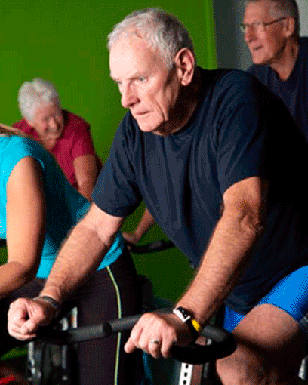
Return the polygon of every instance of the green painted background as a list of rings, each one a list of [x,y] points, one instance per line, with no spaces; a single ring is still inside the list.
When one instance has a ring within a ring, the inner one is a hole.
[[[161,7],[177,16],[189,30],[195,44],[198,64],[211,69],[216,66],[212,5],[211,0],[193,0],[188,3],[179,1],[167,0],[155,2],[133,0],[129,2],[114,0],[99,1],[95,0],[82,1],[62,0],[3,0],[1,4],[0,21],[0,44],[1,68],[0,75],[1,97],[1,123],[11,124],[20,118],[17,103],[17,92],[23,82],[39,76],[56,84],[62,102],[62,106],[83,117],[91,124],[93,137],[98,154],[105,160],[117,126],[125,111],[120,107],[120,96],[116,87],[109,78],[108,57],[106,46],[106,37],[113,25],[133,10],[148,7]],[[152,279],[156,295],[175,300],[190,279],[192,273],[185,258],[176,250],[150,255],[133,257],[139,272],[148,275]],[[135,215],[126,221],[125,228],[129,230],[133,228],[141,214],[143,208],[140,208]],[[156,226],[146,237],[145,242],[163,235]]]

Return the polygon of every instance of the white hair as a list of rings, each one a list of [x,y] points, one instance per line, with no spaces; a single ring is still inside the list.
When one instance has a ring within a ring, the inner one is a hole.
[[[111,32],[108,36],[108,48],[110,52],[113,45],[123,36],[134,35],[145,39],[150,46],[160,52],[169,69],[171,69],[173,65],[173,60],[177,52],[183,48],[188,48],[193,54],[195,57],[193,44],[188,32],[185,28],[175,16],[171,15],[160,9],[156,8],[147,9],[136,11],[126,16],[120,23],[116,24]]]
[[[23,83],[19,91],[18,96],[19,108],[21,113],[23,117],[30,121],[33,121],[36,108],[44,103],[46,105],[54,103],[60,107],[60,101],[59,96],[53,84],[46,81],[40,78],[36,78],[31,81]]]

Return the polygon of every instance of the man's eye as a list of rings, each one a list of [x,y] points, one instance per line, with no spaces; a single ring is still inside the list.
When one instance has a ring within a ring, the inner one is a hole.
[[[259,26],[263,23],[259,22],[255,22],[250,25],[255,29],[260,27]]]
[[[146,82],[146,78],[142,76],[138,78],[138,80],[141,84],[142,83]]]

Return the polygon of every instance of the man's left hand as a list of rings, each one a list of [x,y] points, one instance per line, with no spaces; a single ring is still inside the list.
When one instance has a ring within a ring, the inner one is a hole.
[[[192,336],[190,331],[186,324],[181,321],[177,316],[171,313],[147,313],[142,316],[131,332],[130,338],[128,340],[125,345],[125,353],[131,353],[138,348],[153,356],[154,358],[158,358],[162,357],[166,358],[170,357],[170,349],[173,344],[184,346],[188,344],[192,341]]]

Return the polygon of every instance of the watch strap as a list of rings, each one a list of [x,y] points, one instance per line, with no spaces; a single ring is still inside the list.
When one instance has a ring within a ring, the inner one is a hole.
[[[39,299],[40,299],[46,302],[53,307],[57,314],[60,310],[60,303],[56,300],[53,298],[49,296],[45,296],[45,295],[43,296],[38,296],[34,298],[34,300]]]
[[[187,325],[194,339],[194,340],[198,338],[202,330],[202,328],[198,321],[193,318],[187,310],[180,306],[174,309],[173,308],[173,313],[184,323]]]

